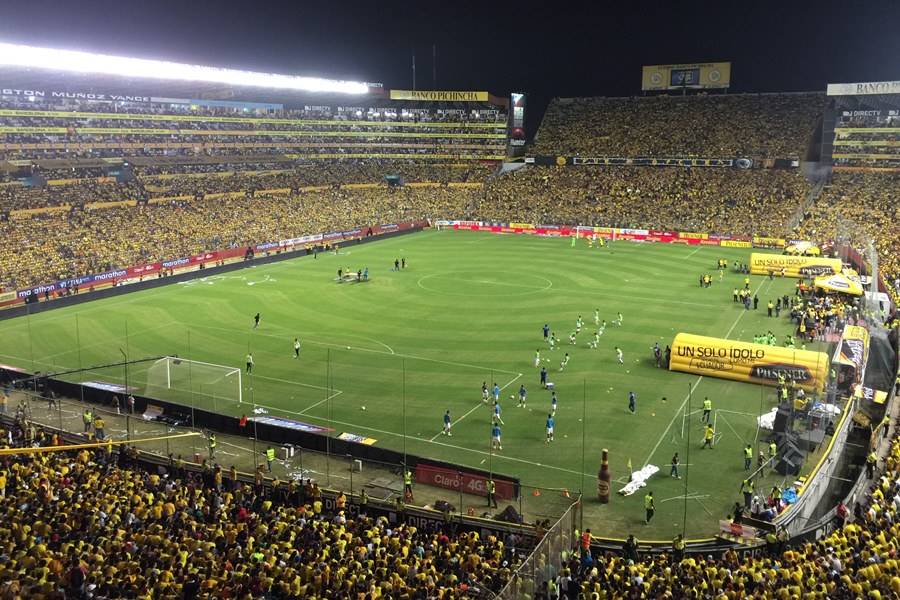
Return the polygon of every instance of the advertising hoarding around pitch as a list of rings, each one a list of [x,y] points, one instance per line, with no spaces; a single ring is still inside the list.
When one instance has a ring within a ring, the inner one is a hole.
[[[669,370],[774,386],[778,385],[780,379],[796,381],[797,385],[808,390],[822,390],[827,380],[829,359],[826,353],[717,338],[680,333],[673,340]]]
[[[768,275],[770,271],[777,275],[784,267],[786,276],[800,278],[810,278],[818,276],[841,273],[842,267],[841,259],[812,256],[803,256],[781,255],[762,253],[751,253],[750,263],[751,273],[755,275]]]

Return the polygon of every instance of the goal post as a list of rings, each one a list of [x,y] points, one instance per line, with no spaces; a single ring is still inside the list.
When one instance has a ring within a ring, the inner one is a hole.
[[[147,369],[144,393],[148,397],[201,408],[215,412],[228,411],[229,407],[242,404],[242,372],[240,368],[169,356],[157,360]]]

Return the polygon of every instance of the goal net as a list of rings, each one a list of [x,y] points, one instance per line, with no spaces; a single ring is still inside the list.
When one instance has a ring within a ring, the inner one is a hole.
[[[146,380],[145,395],[149,397],[217,412],[228,411],[229,407],[242,402],[242,387],[241,370],[238,368],[167,356],[154,362],[146,371]]]

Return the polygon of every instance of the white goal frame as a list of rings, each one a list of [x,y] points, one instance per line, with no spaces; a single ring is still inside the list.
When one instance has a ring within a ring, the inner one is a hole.
[[[171,369],[172,361],[178,361],[182,363],[189,363],[189,365],[195,365],[220,369],[224,372],[223,378],[231,377],[237,375],[237,400],[238,404],[242,404],[243,383],[242,380],[242,370],[238,367],[233,367],[200,361],[173,356],[165,356],[155,361],[154,366],[165,360],[166,372],[166,387],[172,390],[171,375]]]

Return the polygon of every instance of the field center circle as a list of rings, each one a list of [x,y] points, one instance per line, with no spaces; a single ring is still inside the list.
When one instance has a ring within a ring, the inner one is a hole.
[[[533,294],[548,290],[553,287],[553,282],[547,278],[533,274],[510,271],[500,271],[494,274],[488,275],[482,272],[462,271],[448,271],[424,276],[417,281],[418,287],[428,291],[454,296],[478,297],[519,296]]]

